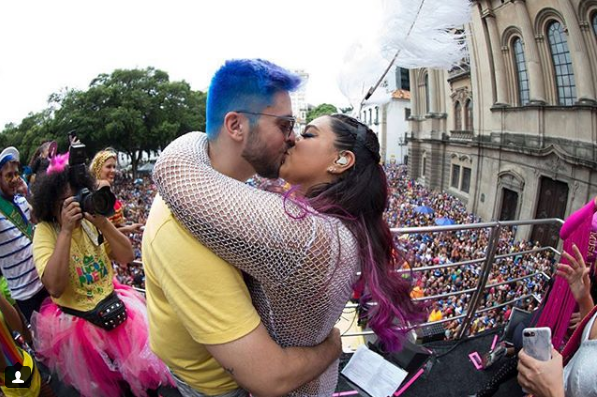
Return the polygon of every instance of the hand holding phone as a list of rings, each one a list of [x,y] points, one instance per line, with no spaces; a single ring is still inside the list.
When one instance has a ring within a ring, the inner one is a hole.
[[[541,361],[549,361],[551,357],[552,346],[551,341],[551,330],[547,327],[540,327],[538,328],[525,328],[523,331],[523,346],[525,353],[534,358]]]

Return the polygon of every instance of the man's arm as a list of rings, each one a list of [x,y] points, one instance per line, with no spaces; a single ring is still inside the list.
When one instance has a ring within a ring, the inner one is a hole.
[[[334,330],[321,345],[308,348],[282,348],[273,341],[262,324],[254,308],[240,272],[229,265],[205,254],[210,251],[200,244],[176,222],[172,218],[155,233],[150,226],[144,238],[156,255],[153,271],[166,298],[182,324],[196,342],[204,346],[241,386],[256,395],[282,395],[315,378],[331,365],[341,352],[339,332]],[[154,206],[166,205],[154,202]]]
[[[315,347],[296,347],[282,348],[272,340],[262,323],[254,331],[239,339],[229,343],[217,345],[206,345],[207,349],[240,386],[257,396],[279,396],[285,394],[314,379],[334,363],[341,353],[341,344],[339,330],[334,328],[326,340]]]

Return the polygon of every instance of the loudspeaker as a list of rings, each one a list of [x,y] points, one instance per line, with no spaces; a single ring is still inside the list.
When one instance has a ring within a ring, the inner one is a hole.
[[[371,350],[383,356],[387,360],[393,363],[408,372],[410,377],[419,369],[423,367],[433,352],[425,347],[416,344],[407,340],[405,340],[401,351],[392,353],[385,352],[379,344],[379,341],[373,344],[369,342],[368,346]]]
[[[438,324],[433,324],[417,328],[415,332],[417,336],[417,342],[424,343],[435,341],[440,341],[444,340],[445,336],[445,330],[444,323],[440,323]]]

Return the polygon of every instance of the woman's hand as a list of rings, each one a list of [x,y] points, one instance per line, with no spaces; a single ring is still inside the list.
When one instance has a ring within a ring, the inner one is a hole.
[[[140,234],[142,233],[144,229],[144,225],[141,223],[133,223],[133,224],[120,227],[118,229],[120,232],[126,235],[133,234]]]
[[[523,348],[518,355],[519,359],[518,366],[518,382],[526,392],[532,394],[536,397],[564,397],[563,374],[563,362],[562,357],[558,351],[552,348],[552,359],[548,361],[543,361],[537,360],[525,353]]]
[[[99,215],[92,215],[86,212],[84,213],[85,219],[89,221],[101,231],[109,221],[105,216]]]
[[[79,221],[83,218],[83,214],[79,203],[72,196],[65,199],[61,211],[61,219],[60,224],[62,229],[68,232],[72,232],[76,228]]]
[[[568,261],[570,265],[557,264],[557,275],[558,275],[566,279],[573,295],[576,301],[579,302],[590,294],[590,288],[591,284],[589,273],[589,269],[586,265],[584,260],[577,246],[574,243],[573,248],[574,257],[563,250],[562,254]]]

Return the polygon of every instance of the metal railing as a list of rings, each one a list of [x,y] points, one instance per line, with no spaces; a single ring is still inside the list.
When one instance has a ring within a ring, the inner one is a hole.
[[[434,226],[407,228],[394,228],[390,231],[395,235],[450,232],[468,230],[489,229],[488,244],[485,257],[471,260],[440,265],[419,267],[405,270],[399,270],[399,272],[419,272],[482,263],[477,284],[475,288],[419,298],[414,300],[422,301],[436,300],[458,295],[473,293],[470,301],[461,315],[446,318],[438,321],[419,324],[415,328],[463,319],[462,325],[455,339],[460,339],[465,336],[478,313],[482,313],[523,300],[536,297],[532,294],[521,296],[507,302],[479,310],[484,291],[488,288],[514,283],[529,278],[540,276],[549,280],[549,276],[541,271],[514,279],[487,285],[493,264],[498,260],[514,256],[534,254],[545,251],[550,251],[557,255],[561,254],[555,247],[543,247],[526,251],[512,252],[500,255],[495,255],[502,229],[507,227],[529,225],[556,224],[563,225],[564,221],[558,218],[548,218],[546,219],[510,221],[498,221],[459,225]],[[362,335],[369,335],[373,331],[364,331]],[[352,333],[343,336],[356,336],[360,333]]]
[[[516,298],[509,301],[481,309],[479,309],[485,289],[515,283],[530,278],[540,276],[549,280],[549,276],[542,271],[538,271],[531,274],[497,283],[487,284],[493,265],[496,261],[515,256],[536,254],[545,251],[550,251],[559,256],[561,254],[555,247],[543,247],[525,251],[511,252],[506,254],[496,255],[499,240],[502,229],[507,227],[528,225],[557,224],[562,225],[564,221],[557,218],[548,218],[546,219],[511,221],[497,221],[458,225],[399,228],[391,228],[392,235],[453,232],[471,230],[489,229],[488,244],[485,257],[471,260],[432,266],[425,266],[404,270],[396,270],[400,273],[418,272],[472,265],[481,264],[477,285],[473,288],[414,299],[416,301],[431,301],[464,294],[472,293],[470,301],[461,315],[453,316],[436,321],[419,324],[414,328],[418,328],[463,319],[462,325],[455,339],[460,339],[466,335],[477,314],[486,312],[515,303],[519,301],[532,298],[541,301],[533,294],[528,294]],[[342,334],[343,337],[372,335],[374,331],[367,330],[360,332]],[[357,308],[359,304],[347,304],[345,308]],[[145,293],[143,289],[134,287],[138,292]],[[133,263],[143,265],[140,260]]]

